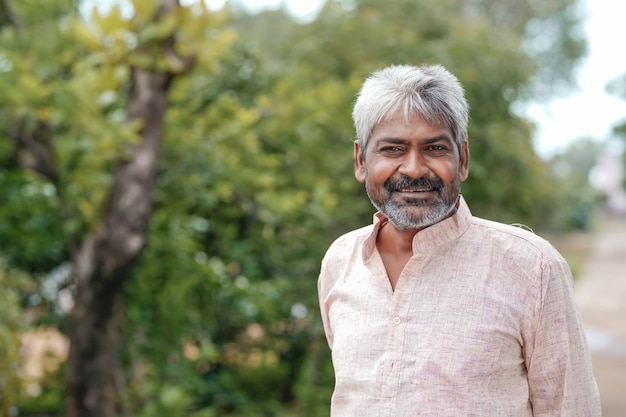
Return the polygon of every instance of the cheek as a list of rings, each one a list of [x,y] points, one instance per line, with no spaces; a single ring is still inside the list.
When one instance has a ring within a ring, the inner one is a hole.
[[[378,201],[382,201],[386,198],[387,194],[384,184],[390,177],[390,173],[386,170],[382,170],[380,166],[376,166],[372,164],[367,166],[365,178],[365,183],[368,195],[372,197]]]
[[[397,170],[396,164],[391,163],[388,161],[384,161],[373,159],[367,166],[366,164],[368,180],[373,183],[377,183],[382,184],[387,180],[392,177]]]
[[[451,161],[439,161],[436,167],[433,167],[433,172],[441,179],[445,182],[451,182],[455,180],[459,177],[463,180],[463,170],[459,163],[456,161],[449,160]]]

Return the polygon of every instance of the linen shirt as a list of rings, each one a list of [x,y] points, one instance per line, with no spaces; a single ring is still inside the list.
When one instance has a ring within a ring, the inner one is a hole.
[[[376,246],[377,233],[387,220],[377,213],[373,224],[342,236],[332,244],[323,260],[318,285],[321,314],[327,339],[331,349],[336,382],[331,404],[331,417],[478,416],[482,417],[523,416],[601,416],[599,394],[593,375],[589,351],[574,299],[571,272],[565,261],[549,243],[527,230],[473,217],[463,198],[455,215],[416,233],[413,242],[413,254],[401,273],[394,292]]]

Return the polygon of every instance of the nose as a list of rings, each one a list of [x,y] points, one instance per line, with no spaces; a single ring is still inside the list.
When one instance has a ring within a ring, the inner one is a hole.
[[[398,171],[399,173],[415,179],[419,178],[423,176],[430,171],[426,160],[420,152],[416,150],[412,150],[406,153],[402,159]]]

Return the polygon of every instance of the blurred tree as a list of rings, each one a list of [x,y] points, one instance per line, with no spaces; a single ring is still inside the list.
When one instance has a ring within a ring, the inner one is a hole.
[[[23,312],[21,300],[26,293],[33,290],[32,285],[25,274],[8,267],[4,260],[0,258],[0,318],[0,356],[2,360],[0,364],[0,415],[9,416],[14,414],[16,404],[22,389],[22,383],[20,379],[20,370],[16,365],[19,361],[21,347],[20,334],[24,329]]]
[[[214,34],[208,34],[210,21],[207,10],[201,6],[183,8],[174,0],[157,2],[132,1],[133,15],[126,19],[117,5],[106,17],[94,12],[91,22],[69,21],[72,2],[52,2],[36,11],[30,3],[19,5],[25,13],[23,32],[16,13],[9,13],[8,2],[3,2],[4,22],[13,26],[2,31],[4,68],[2,110],[6,120],[6,137],[14,142],[13,150],[4,149],[7,162],[37,173],[52,185],[47,195],[56,198],[65,221],[61,223],[72,265],[76,288],[69,335],[71,343],[67,372],[67,416],[110,416],[115,414],[117,368],[114,348],[117,335],[117,307],[123,286],[129,279],[136,260],[144,248],[152,210],[157,161],[170,85],[175,77],[186,72],[195,61],[207,55],[202,49],[220,49]]]
[[[314,319],[314,278],[324,249],[317,240],[330,239],[321,226],[335,207],[333,199],[328,196],[330,179],[321,174],[319,142],[308,143],[284,127],[300,117],[293,111],[306,112],[290,101],[272,108],[267,83],[279,84],[284,81],[271,80],[263,73],[258,56],[238,41],[221,59],[219,67],[210,79],[201,70],[193,71],[174,86],[167,125],[176,128],[166,134],[173,139],[164,143],[162,164],[177,169],[164,169],[160,174],[151,239],[134,281],[128,289],[128,332],[146,336],[133,339],[126,359],[133,369],[144,369],[151,381],[164,381],[151,386],[134,381],[126,392],[147,410],[162,407],[159,393],[173,380],[186,380],[185,387],[177,387],[195,399],[191,405],[181,400],[179,413],[189,407],[215,409],[218,414],[250,416],[273,414],[296,402],[296,390],[312,335],[322,336]],[[317,103],[309,97],[311,108]],[[336,100],[332,93],[326,101]],[[184,340],[188,355],[181,347]]]
[[[98,64],[127,72],[128,84],[124,117],[129,128],[124,142],[119,144],[120,151],[111,162],[114,166],[103,205],[96,209],[100,214],[87,234],[78,238],[78,244],[72,255],[77,284],[75,300],[70,327],[70,354],[68,362],[68,416],[112,416],[116,414],[116,362],[114,350],[117,334],[116,307],[124,284],[130,278],[132,269],[147,240],[146,235],[152,213],[152,197],[157,171],[157,160],[168,99],[169,86],[176,75],[186,71],[193,61],[193,55],[181,55],[176,49],[176,32],[181,18],[177,1],[164,0],[152,6],[135,1],[136,14],[133,19],[124,20],[118,11],[97,22],[92,41],[99,41],[97,31],[113,37],[113,48],[106,48],[107,52],[120,55],[111,60],[104,60]],[[101,68],[96,67],[93,75],[99,75]]]
[[[589,138],[580,138],[572,143],[563,151],[553,157],[548,161],[551,174],[561,182],[562,186],[561,194],[559,192],[560,202],[547,209],[546,216],[552,219],[551,223],[557,231],[570,230],[587,230],[591,225],[593,210],[601,199],[601,193],[591,185],[589,177],[593,169],[598,164],[599,158],[607,143]]]
[[[546,99],[550,96],[568,91],[575,82],[573,70],[586,49],[586,42],[580,25],[582,13],[579,2],[574,0],[552,0],[548,1],[534,0],[521,1],[511,0],[463,0],[463,11],[469,22],[481,16],[487,16],[489,22],[501,30],[513,33],[522,38],[522,49],[528,53],[535,63],[535,69],[529,91],[535,99]]]
[[[625,73],[615,79],[610,81],[607,86],[607,90],[611,93],[622,99],[626,101],[626,73]],[[619,122],[613,127],[613,132],[617,137],[622,139],[624,145],[623,149],[626,149],[626,118]],[[626,167],[626,151],[622,150],[622,154],[623,166]],[[623,186],[626,190],[626,176],[623,180]]]

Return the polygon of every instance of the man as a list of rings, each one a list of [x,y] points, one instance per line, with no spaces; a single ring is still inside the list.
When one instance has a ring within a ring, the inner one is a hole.
[[[335,370],[336,382],[331,407],[331,417],[476,416],[483,417],[520,416],[600,416],[600,402],[581,321],[575,306],[571,273],[565,261],[550,244],[526,230],[473,217],[460,194],[460,185],[468,176],[469,156],[467,132],[468,108],[459,80],[441,66],[393,66],[372,74],[364,83],[352,111],[357,134],[354,150],[356,179],[365,184],[367,194],[378,211],[372,225],[348,233],[332,243],[322,263],[318,286],[321,312]]]

